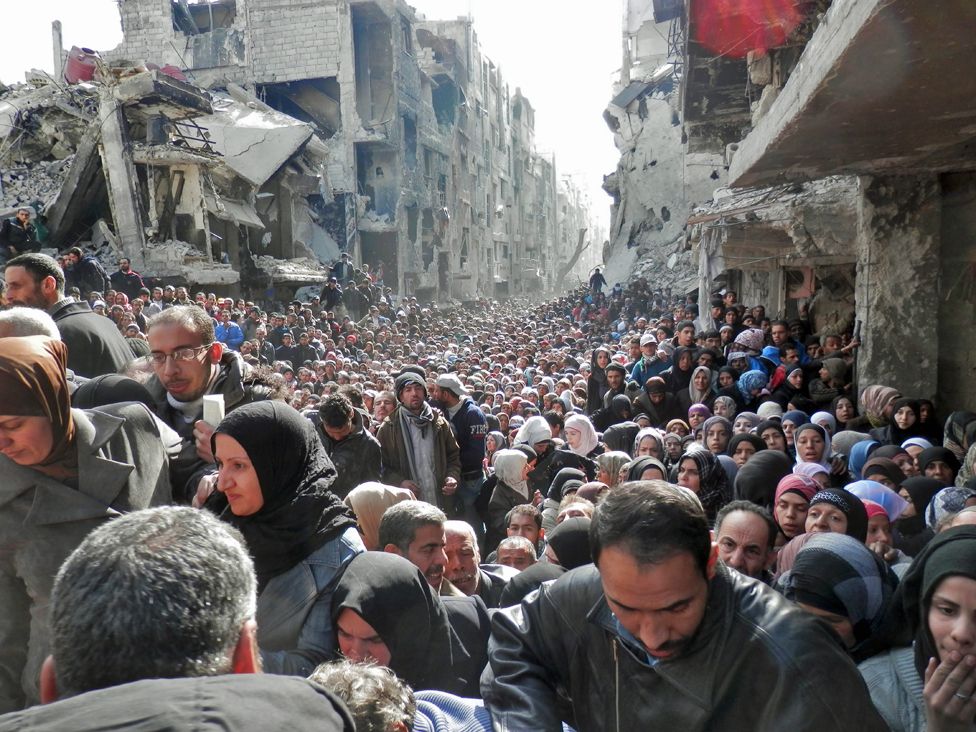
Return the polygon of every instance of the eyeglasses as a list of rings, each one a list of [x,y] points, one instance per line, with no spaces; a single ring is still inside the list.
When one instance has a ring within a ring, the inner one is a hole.
[[[151,353],[145,358],[155,366],[163,366],[168,358],[178,363],[194,361],[200,353],[207,351],[211,348],[212,344],[194,348],[186,348],[178,349],[170,354],[158,353]]]

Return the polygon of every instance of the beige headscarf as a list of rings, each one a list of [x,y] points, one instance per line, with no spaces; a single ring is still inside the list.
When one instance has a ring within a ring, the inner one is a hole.
[[[367,482],[356,487],[347,495],[344,501],[355,513],[359,529],[365,545],[368,550],[380,550],[378,534],[379,526],[384,512],[390,507],[403,501],[416,499],[413,493],[407,489],[385,485],[377,482]]]

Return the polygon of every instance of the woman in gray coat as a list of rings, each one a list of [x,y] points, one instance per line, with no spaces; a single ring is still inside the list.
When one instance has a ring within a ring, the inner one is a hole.
[[[258,640],[264,672],[308,676],[318,664],[332,658],[336,645],[331,619],[332,593],[339,576],[354,556],[365,551],[352,513],[330,489],[337,473],[310,421],[290,406],[279,401],[262,401],[238,407],[220,422],[211,439],[219,471],[217,489],[221,495],[206,504],[243,534],[254,562],[258,583],[257,612]]]
[[[48,603],[56,572],[65,558],[96,525],[123,513],[171,501],[165,437],[147,407],[134,403],[112,405],[95,411],[71,409],[66,374],[67,348],[63,342],[40,336],[0,338],[0,568],[0,714],[38,702],[37,681],[41,664],[49,651]]]

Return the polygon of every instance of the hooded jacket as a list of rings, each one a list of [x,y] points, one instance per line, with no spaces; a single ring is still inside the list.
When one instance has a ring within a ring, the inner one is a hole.
[[[492,654],[482,680],[482,695],[491,712],[495,730],[559,731],[562,721],[587,732],[607,730],[680,729],[684,732],[727,730],[818,732],[823,729],[880,732],[888,729],[870,702],[866,687],[835,636],[822,624],[761,583],[728,570],[720,562],[710,582],[704,617],[688,648],[679,656],[649,664],[645,652],[624,636],[605,599],[598,570],[593,566],[574,569],[517,606],[498,611],[492,618]]]
[[[352,420],[353,422],[352,432],[343,440],[336,442],[325,432],[317,409],[310,411],[306,415],[316,427],[316,431],[338,474],[330,489],[342,500],[357,486],[368,482],[379,481],[382,470],[382,463],[380,443],[366,428],[369,423],[369,416],[361,410],[355,408]]]

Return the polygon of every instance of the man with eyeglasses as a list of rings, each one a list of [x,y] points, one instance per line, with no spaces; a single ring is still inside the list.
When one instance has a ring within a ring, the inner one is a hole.
[[[183,440],[179,457],[170,464],[174,500],[190,503],[199,489],[205,494],[212,481],[210,475],[216,472],[209,439],[215,427],[203,421],[203,396],[222,393],[226,412],[252,401],[270,398],[273,389],[259,381],[253,371],[236,352],[225,349],[215,337],[213,321],[202,308],[195,306],[172,306],[149,320],[147,339],[150,347],[149,361],[154,373],[145,385],[154,399],[156,415],[177,432]]]

